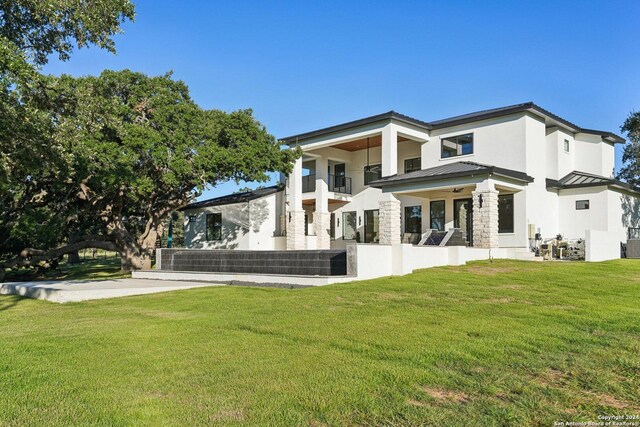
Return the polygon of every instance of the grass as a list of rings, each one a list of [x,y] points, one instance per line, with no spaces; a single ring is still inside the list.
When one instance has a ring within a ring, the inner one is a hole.
[[[15,271],[7,270],[5,281],[23,281],[64,280],[97,280],[116,279],[130,277],[130,273],[122,273],[120,259],[112,255],[108,257],[99,257],[82,259],[80,263],[76,264],[70,264],[63,260],[57,269],[48,271],[44,275],[33,277],[31,270],[27,269],[23,269]]]
[[[461,267],[434,268],[405,276],[318,288],[293,290],[239,287],[202,288],[177,292],[62,305],[7,296],[0,297],[0,425],[326,425],[551,425],[557,421],[598,421],[598,415],[640,414],[640,263],[631,259],[602,263],[531,263],[511,261],[477,262]]]

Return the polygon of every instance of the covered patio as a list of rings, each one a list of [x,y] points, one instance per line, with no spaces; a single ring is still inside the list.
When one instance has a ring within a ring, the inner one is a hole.
[[[533,182],[533,178],[521,172],[470,162],[462,161],[404,174],[382,178],[371,183],[372,187],[381,188],[386,199],[380,203],[380,243],[388,244],[424,242],[425,234],[432,230],[436,232],[446,232],[453,229],[458,229],[465,245],[479,248],[522,247],[527,245],[524,191],[528,183]],[[419,231],[420,239],[415,236]]]

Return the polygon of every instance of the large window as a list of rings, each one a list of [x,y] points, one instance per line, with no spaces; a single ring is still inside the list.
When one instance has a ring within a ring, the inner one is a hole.
[[[421,158],[415,158],[411,159],[406,159],[404,162],[404,172],[407,173],[415,171],[421,170]]]
[[[382,174],[382,168],[381,164],[376,164],[378,165],[373,165],[365,166],[364,171],[364,185],[368,185],[371,182],[381,178]]]
[[[445,225],[445,201],[443,200],[441,201],[432,201],[430,204],[430,228],[436,230],[440,231],[444,231]]]
[[[211,214],[206,214],[206,241],[222,240],[222,213],[215,213]]]
[[[364,243],[379,243],[379,210],[365,210],[364,213],[365,220],[365,224],[364,228],[365,236]]]
[[[498,217],[499,233],[514,233],[514,198],[512,193],[507,195],[498,195]]]
[[[460,135],[446,138],[442,138],[441,143],[441,158],[447,158],[469,154],[473,154],[473,134],[463,134],[465,135]]]
[[[345,240],[354,240],[356,237],[357,228],[356,217],[356,211],[350,212],[343,212],[342,218],[343,238]]]
[[[406,206],[404,210],[405,224],[405,233],[422,233],[422,219],[421,206]]]

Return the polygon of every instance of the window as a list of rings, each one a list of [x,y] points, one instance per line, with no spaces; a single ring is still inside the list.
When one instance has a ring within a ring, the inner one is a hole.
[[[473,154],[473,134],[466,134],[446,138],[442,138],[441,143],[441,158],[447,158],[469,154]]]
[[[406,206],[404,210],[405,224],[405,233],[415,233],[422,234],[422,219],[421,206]]]
[[[565,139],[564,142],[564,151],[567,153],[569,153],[570,149],[570,145],[569,140]]]
[[[411,159],[406,159],[404,162],[404,173],[407,173],[420,170],[421,168],[421,158],[415,158]]]
[[[381,178],[382,168],[380,164],[376,164],[378,165],[373,165],[365,166],[364,171],[364,185],[368,185],[369,183],[373,181]]]
[[[432,201],[430,204],[430,228],[436,230],[440,231],[444,231],[445,223],[445,201],[443,200],[441,201]]]
[[[589,208],[589,200],[577,200],[576,203],[576,210],[588,210]]]
[[[357,228],[356,219],[356,211],[350,212],[343,212],[342,224],[343,230],[343,240],[354,240],[356,237]]]
[[[365,210],[364,213],[365,220],[364,229],[364,243],[379,243],[379,210]]]
[[[499,233],[514,233],[514,199],[513,194],[508,194],[506,195],[498,195],[498,217]]]
[[[222,213],[215,213],[211,214],[206,214],[206,241],[222,240]]]

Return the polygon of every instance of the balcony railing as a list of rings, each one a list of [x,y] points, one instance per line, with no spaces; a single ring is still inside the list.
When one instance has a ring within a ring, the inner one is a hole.
[[[307,175],[302,177],[302,191],[303,193],[310,192],[314,192],[316,188],[316,175],[314,174],[310,174],[312,175]]]
[[[341,175],[332,175],[328,175],[329,179],[329,191],[347,194],[352,194],[351,178]]]
[[[352,185],[351,178],[346,176],[338,175],[334,175],[328,174],[328,189],[329,191],[347,194],[352,194]],[[302,193],[313,192],[316,190],[316,174],[311,174],[302,177]]]

